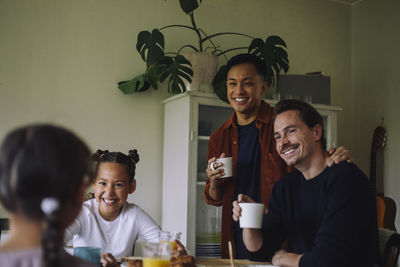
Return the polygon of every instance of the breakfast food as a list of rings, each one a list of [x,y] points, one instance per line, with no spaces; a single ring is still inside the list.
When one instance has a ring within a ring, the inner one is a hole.
[[[171,257],[170,262],[170,267],[196,267],[196,264],[195,259],[193,256],[185,255],[181,255],[177,256]],[[125,262],[127,263],[126,267],[143,267],[143,262],[142,258],[138,257],[122,257],[120,260],[121,263]]]
[[[195,259],[193,256],[187,255],[179,255],[181,256],[171,257],[170,266],[173,267],[195,267],[196,265]]]
[[[120,263],[125,262],[127,263],[127,267],[143,267],[143,263],[141,258],[135,257],[122,257],[120,261],[122,262]]]

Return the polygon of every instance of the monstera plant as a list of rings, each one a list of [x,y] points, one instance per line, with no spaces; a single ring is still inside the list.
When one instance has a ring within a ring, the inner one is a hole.
[[[147,90],[151,87],[157,89],[159,85],[168,79],[168,91],[173,94],[186,92],[185,81],[191,82],[193,74],[191,64],[181,53],[183,49],[191,49],[197,52],[202,52],[206,51],[217,56],[224,56],[227,61],[227,53],[240,50],[257,55],[265,61],[267,67],[266,78],[269,84],[274,84],[281,71],[287,72],[289,67],[289,61],[285,43],[279,36],[270,36],[264,40],[246,34],[233,32],[224,32],[211,34],[207,34],[202,28],[198,27],[195,21],[195,11],[203,0],[179,0],[180,6],[183,12],[187,14],[191,23],[190,25],[182,25],[178,24],[165,26],[159,29],[154,29],[151,31],[141,31],[138,35],[136,48],[142,58],[146,64],[145,72],[129,80],[118,82],[118,88],[125,94],[130,94],[136,92],[142,92]],[[197,45],[189,44],[185,44],[176,52],[167,52],[165,49],[165,39],[162,32],[170,28],[180,28],[183,30],[192,30],[198,39]],[[239,35],[251,40],[248,47],[237,47],[224,50],[214,43],[214,38],[223,35]],[[227,102],[226,89],[226,83],[227,67],[224,65],[219,68],[213,80],[213,88],[219,98]]]

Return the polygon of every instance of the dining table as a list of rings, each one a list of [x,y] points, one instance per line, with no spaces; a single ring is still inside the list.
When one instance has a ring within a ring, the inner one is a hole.
[[[231,263],[229,259],[225,259],[205,258],[197,258],[196,261],[196,266],[199,267],[230,267]],[[232,264],[236,267],[274,267],[270,262],[257,262],[244,259],[234,259]],[[275,267],[279,267],[280,266],[275,266]]]

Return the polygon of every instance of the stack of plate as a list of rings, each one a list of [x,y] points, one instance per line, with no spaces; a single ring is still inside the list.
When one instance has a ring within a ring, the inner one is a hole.
[[[205,258],[220,258],[221,256],[221,234],[219,233],[200,233],[202,234],[197,234],[196,247],[196,257]]]
[[[221,246],[220,244],[204,243],[197,243],[196,246],[196,257],[211,258],[220,258],[221,256]]]

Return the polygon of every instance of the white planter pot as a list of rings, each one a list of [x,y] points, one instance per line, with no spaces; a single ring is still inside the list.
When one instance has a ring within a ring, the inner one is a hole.
[[[189,53],[182,53],[183,56],[191,62],[192,66],[193,73],[192,82],[188,84],[188,81],[185,81],[187,91],[213,92],[212,82],[215,75],[217,71],[218,59],[217,55],[212,55],[208,53],[198,52],[191,52]]]

